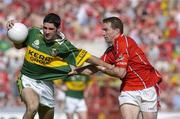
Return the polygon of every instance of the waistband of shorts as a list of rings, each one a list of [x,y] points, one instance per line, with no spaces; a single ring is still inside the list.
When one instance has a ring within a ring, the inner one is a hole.
[[[42,80],[34,79],[22,74],[21,77],[21,78],[25,78],[32,81],[39,83],[46,82],[50,82],[54,83],[51,81],[46,81]]]

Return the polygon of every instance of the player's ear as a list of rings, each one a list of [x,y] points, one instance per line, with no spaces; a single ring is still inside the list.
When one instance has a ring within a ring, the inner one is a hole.
[[[120,32],[121,34],[120,29],[116,28],[115,31],[118,35]]]

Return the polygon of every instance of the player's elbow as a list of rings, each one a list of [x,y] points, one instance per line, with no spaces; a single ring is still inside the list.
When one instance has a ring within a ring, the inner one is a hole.
[[[124,73],[122,74],[117,74],[117,76],[118,78],[122,79],[127,75]]]
[[[127,71],[126,73],[126,69],[122,68],[120,68],[119,70],[118,68],[117,75],[120,79],[123,79],[126,75]]]
[[[126,76],[126,72],[122,73],[120,76],[119,74],[120,79],[122,79]]]

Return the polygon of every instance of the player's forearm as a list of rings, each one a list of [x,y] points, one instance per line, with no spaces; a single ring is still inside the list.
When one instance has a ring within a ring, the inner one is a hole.
[[[88,62],[97,66],[101,66],[111,69],[113,66],[112,65],[105,62],[95,56],[91,56],[88,60],[87,62]]]
[[[124,68],[116,68],[118,67],[110,68],[111,69],[99,66],[97,66],[98,69],[104,73],[108,74],[108,75],[122,79],[125,77],[126,73],[126,69]]]
[[[76,72],[79,73],[89,75],[95,73],[99,71],[96,66],[92,65],[89,65],[75,69]]]

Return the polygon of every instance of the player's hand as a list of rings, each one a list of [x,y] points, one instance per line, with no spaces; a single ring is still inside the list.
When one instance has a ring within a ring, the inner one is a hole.
[[[78,74],[76,70],[70,70],[72,71],[68,73],[68,76],[74,75]]]
[[[96,66],[98,70],[99,69],[101,71],[105,71],[106,69],[106,67],[100,66]]]
[[[16,22],[17,24],[17,20],[11,20],[7,22],[6,26],[7,30],[11,29],[13,27]]]

